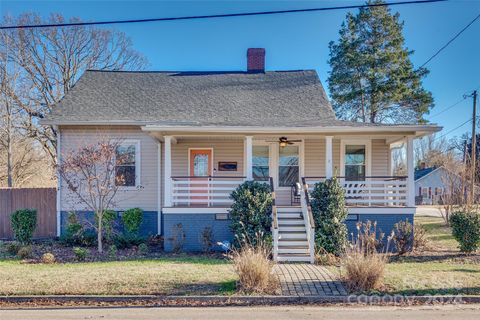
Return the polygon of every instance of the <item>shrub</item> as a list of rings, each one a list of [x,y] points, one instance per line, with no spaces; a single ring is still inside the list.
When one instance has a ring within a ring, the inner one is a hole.
[[[478,248],[480,244],[480,215],[477,213],[456,212],[451,215],[450,222],[452,229],[452,233],[454,237],[459,243],[459,247],[462,252],[469,253],[475,252]]]
[[[428,244],[427,232],[425,228],[423,226],[419,225],[414,225],[414,232],[413,249],[416,251],[421,251],[427,248]]]
[[[408,220],[402,221],[397,222],[394,226],[394,234],[392,239],[396,247],[398,255],[402,255],[412,250],[413,249],[414,235],[414,229],[412,224]]]
[[[118,251],[117,247],[115,245],[111,245],[108,250],[108,255],[109,259],[114,260],[116,259]]]
[[[27,244],[31,242],[36,225],[37,219],[37,211],[34,209],[21,209],[14,212],[11,217],[11,223],[14,235],[16,240],[17,240],[23,244]]]
[[[143,220],[143,210],[139,208],[133,208],[125,211],[122,215],[122,219],[125,229],[128,233],[133,235],[137,235],[140,229],[141,224]]]
[[[21,259],[27,259],[31,258],[32,254],[32,248],[29,246],[24,246],[20,248],[17,253],[17,257]]]
[[[6,250],[9,255],[16,256],[21,247],[21,245],[17,242],[11,242],[6,245],[5,244]]]
[[[64,245],[71,246],[94,246],[96,242],[96,238],[94,230],[86,230],[81,223],[80,224],[75,213],[70,213],[68,217],[67,224],[64,234],[61,236],[60,240]]]
[[[73,252],[77,261],[85,261],[88,255],[88,249],[79,247],[74,247],[73,250]]]
[[[183,249],[183,244],[184,246],[186,236],[181,223],[177,224],[172,227],[172,239],[171,237],[172,244],[172,248],[173,252],[178,253],[180,253]]]
[[[344,190],[336,178],[332,178],[316,184],[315,185],[311,195],[311,206],[316,228],[315,233],[315,243],[318,251],[319,250],[339,256],[344,250],[347,243],[347,228],[344,222],[348,213],[345,206],[345,197]]]
[[[48,253],[44,253],[41,258],[42,263],[47,264],[52,264],[56,262],[55,256],[51,253],[47,252]]]
[[[246,237],[253,240],[252,245],[256,245],[256,241],[271,241],[272,207],[273,200],[270,188],[267,184],[251,181],[246,181],[235,189],[230,196],[233,201],[230,212],[231,221],[230,228],[234,235],[234,246],[238,248],[242,242],[241,238]],[[262,234],[264,238],[257,239],[255,235]]]
[[[279,281],[273,271],[274,263],[269,259],[270,253],[270,246],[260,240],[256,242],[255,246],[247,243],[243,243],[240,248],[234,249],[231,254],[231,258],[234,264],[234,269],[239,278],[239,288],[242,292],[250,294],[275,294],[279,286]]]
[[[119,235],[115,236],[113,243],[119,249],[125,249],[130,248],[134,246],[137,246],[145,242],[145,238],[134,235],[126,234],[128,235]]]
[[[202,231],[200,235],[200,241],[202,245],[202,248],[203,252],[207,253],[211,251],[212,247],[213,247],[214,241],[213,231],[211,227],[205,227]]]
[[[383,283],[385,266],[388,260],[387,254],[377,251],[378,243],[382,242],[383,234],[378,240],[376,230],[371,228],[371,223],[366,223],[361,227],[357,226],[359,232],[356,238],[352,238],[352,243],[347,248],[345,254],[342,259],[342,265],[345,270],[345,274],[344,279],[350,291],[357,292],[361,292],[370,291],[374,289],[378,289]],[[388,244],[391,239],[392,235],[388,240],[387,246],[385,251],[388,251]]]
[[[377,231],[377,221],[372,222],[368,220],[364,223],[360,222],[356,224],[357,234],[357,239],[352,238],[352,243],[358,242],[361,243],[361,247],[365,252],[365,254],[369,254],[377,252],[382,250],[384,246],[383,241],[385,234],[379,230]]]
[[[148,253],[149,249],[147,245],[148,244],[142,243],[138,245],[138,250],[142,255],[146,255]]]

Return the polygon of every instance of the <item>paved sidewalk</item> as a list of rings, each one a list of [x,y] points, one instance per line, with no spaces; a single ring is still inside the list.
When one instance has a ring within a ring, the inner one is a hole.
[[[280,279],[282,294],[288,296],[336,296],[347,295],[347,292],[340,280],[327,269],[321,266],[309,264],[302,264],[293,263],[289,264],[277,264],[274,269]]]

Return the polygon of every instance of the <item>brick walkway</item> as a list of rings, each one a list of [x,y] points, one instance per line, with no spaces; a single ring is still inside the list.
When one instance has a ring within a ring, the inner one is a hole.
[[[347,295],[347,292],[340,280],[327,269],[321,266],[309,264],[299,264],[294,263],[290,264],[277,264],[274,269],[280,279],[282,294],[288,296],[334,296]]]

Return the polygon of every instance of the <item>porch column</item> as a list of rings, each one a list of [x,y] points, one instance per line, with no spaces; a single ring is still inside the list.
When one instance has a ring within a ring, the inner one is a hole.
[[[333,174],[333,159],[332,161],[333,156],[332,145],[333,136],[326,136],[325,139],[325,166],[325,174],[326,178],[332,178]]]
[[[172,185],[171,174],[172,170],[171,165],[172,165],[171,158],[171,152],[172,136],[164,136],[165,151],[164,172],[164,204],[167,208],[172,206]]]
[[[414,207],[415,205],[415,199],[414,176],[414,151],[413,143],[414,139],[412,136],[408,136],[410,137],[407,137],[407,168],[407,206],[410,207]]]
[[[247,180],[253,180],[253,167],[252,169],[253,163],[253,137],[251,136],[245,136],[245,175]]]

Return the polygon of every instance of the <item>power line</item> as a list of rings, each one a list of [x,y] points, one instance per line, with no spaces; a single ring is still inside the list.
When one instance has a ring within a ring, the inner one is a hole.
[[[477,20],[480,18],[480,14],[479,14],[471,21],[461,30],[451,39],[443,46],[438,50],[436,51],[434,55],[433,55],[424,63],[419,67],[421,68],[423,67],[431,61],[446,48],[455,40],[465,31]]]
[[[432,118],[444,113],[445,112],[456,106],[467,99],[465,98],[467,97],[463,97],[463,98],[450,106],[442,110],[437,113],[432,115],[432,116],[429,117]]]
[[[435,139],[433,141],[440,139],[444,137],[453,132],[462,127],[468,123],[472,121],[472,119],[468,119],[468,120],[462,123],[456,127],[452,129],[438,137],[435,137]]]
[[[448,1],[446,0],[418,0],[414,1],[404,1],[388,3],[380,3],[332,7],[287,10],[271,11],[250,12],[225,14],[188,16],[178,17],[157,18],[143,19],[119,20],[115,20],[92,22],[76,22],[66,23],[44,24],[22,25],[0,26],[0,30],[14,29],[35,28],[62,27],[98,25],[121,24],[156,22],[167,21],[190,20],[236,17],[247,16],[272,15],[279,14],[322,11],[349,9],[372,7],[390,6],[412,4],[421,4]]]

